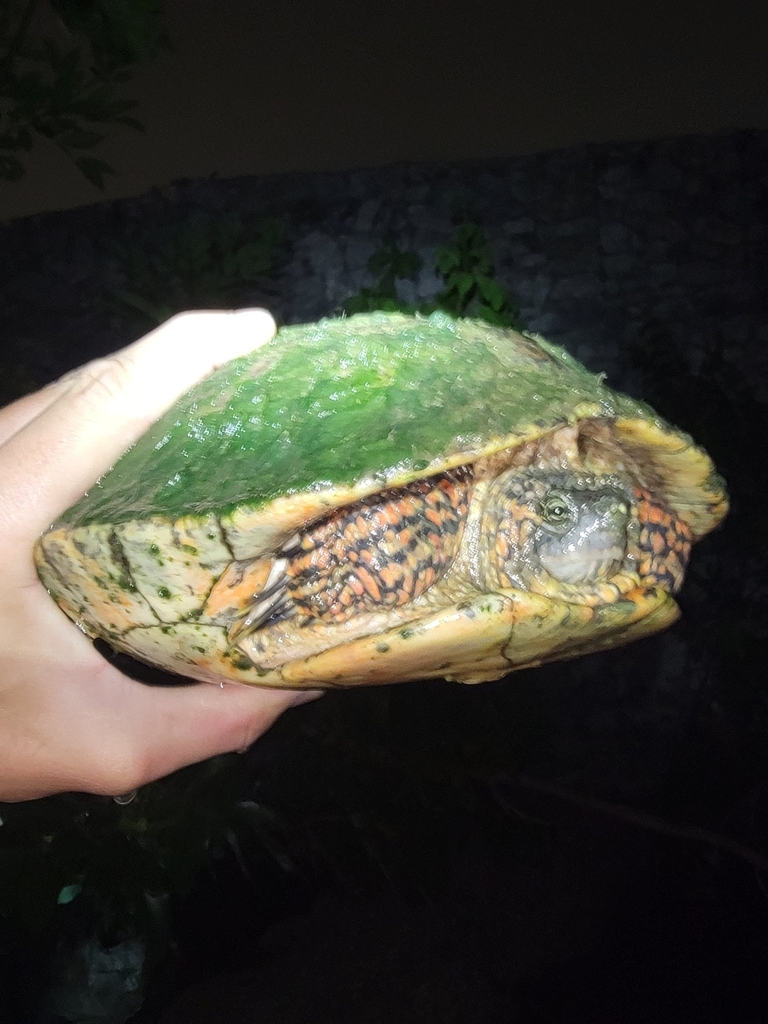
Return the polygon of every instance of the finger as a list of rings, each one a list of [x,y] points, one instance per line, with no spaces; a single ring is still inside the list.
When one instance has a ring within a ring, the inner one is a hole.
[[[69,384],[48,407],[13,435],[0,450],[0,475],[3,480],[0,511],[18,538],[38,536],[66,508],[79,498],[112,463],[184,392],[219,365],[264,344],[274,335],[274,320],[264,310],[243,310],[229,313],[211,312],[178,315],[137,343],[108,358],[90,364],[69,377]]]
[[[17,801],[69,790],[116,796],[221,753],[244,750],[289,708],[322,695],[322,691],[259,690],[239,684],[229,684],[219,687],[204,683],[186,688],[149,688],[121,676],[107,666],[101,677],[99,690],[89,687],[87,710],[83,709],[83,697],[75,683],[69,690],[57,693],[48,712],[56,715],[50,740],[46,745],[45,765],[1,781],[2,799]],[[72,728],[62,735],[61,721],[72,723]]]
[[[134,734],[140,737],[142,757],[130,759],[129,777],[121,776],[118,784],[110,787],[118,794],[165,776],[182,767],[228,752],[243,751],[268,729],[280,715],[290,708],[322,696],[324,691],[295,691],[258,689],[240,684],[226,684],[222,687],[204,684],[180,689],[153,688],[140,694],[141,731]]]
[[[0,445],[4,444],[10,437],[50,406],[69,385],[66,379],[62,378],[37,391],[24,396],[3,407],[0,411]]]

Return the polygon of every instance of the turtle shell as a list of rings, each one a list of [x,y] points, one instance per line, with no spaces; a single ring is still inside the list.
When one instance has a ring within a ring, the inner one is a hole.
[[[332,686],[441,676],[470,682],[499,677],[510,670],[620,643],[663,627],[678,615],[671,589],[635,575],[611,597],[596,601],[532,591],[512,581],[481,587],[466,564],[461,581],[392,610],[369,603],[339,624],[321,615],[303,626],[310,645],[280,639],[285,656],[260,659],[259,629],[249,611],[279,586],[286,555],[317,524],[375,507],[377,500],[393,500],[422,480],[489,478],[530,462],[553,435],[568,437],[583,476],[621,478],[694,541],[715,527],[728,510],[724,487],[706,453],[641,402],[615,392],[566,353],[539,337],[436,313],[428,317],[376,313],[282,328],[272,342],[221,367],[187,393],[39,540],[35,553],[39,576],[57,602],[84,631],[141,660],[193,678],[296,687]],[[439,546],[450,520],[444,519],[429,534]],[[468,562],[454,552],[445,562]]]

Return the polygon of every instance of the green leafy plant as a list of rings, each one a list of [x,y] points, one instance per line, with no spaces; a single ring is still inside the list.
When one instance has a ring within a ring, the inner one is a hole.
[[[360,292],[345,301],[344,310],[348,314],[378,310],[390,311],[406,309],[397,294],[397,281],[401,279],[413,279],[421,269],[424,261],[414,252],[401,250],[394,238],[389,237],[382,248],[369,259],[367,266],[368,272],[378,276],[374,286],[362,288]]]
[[[202,215],[189,223],[174,224],[164,229],[154,228],[151,235],[114,245],[109,255],[116,264],[122,283],[109,291],[109,304],[123,314],[128,310],[155,326],[175,313],[188,308],[227,308],[252,300],[254,288],[264,297],[272,295],[271,281],[277,274],[287,254],[287,240],[285,224],[277,218],[245,219],[234,213]]]
[[[402,301],[398,295],[397,280],[414,279],[424,263],[415,252],[401,250],[394,239],[388,238],[382,248],[372,256],[368,263],[368,271],[377,276],[376,282],[345,301],[343,307],[346,314],[376,310],[430,313],[438,308],[458,317],[475,317],[497,325],[520,329],[519,311],[515,300],[496,279],[492,256],[483,229],[463,206],[454,213],[456,228],[453,238],[437,252],[436,269],[443,279],[443,287],[432,302],[413,306]]]
[[[449,244],[439,250],[437,256],[437,269],[444,279],[444,286],[435,299],[435,306],[455,316],[475,317],[500,326],[519,328],[519,311],[516,303],[496,279],[493,261],[484,232],[477,222],[465,219],[457,225],[454,237]]]
[[[105,176],[115,171],[103,160],[88,153],[104,141],[106,128],[118,124],[142,131],[144,126],[131,115],[136,102],[118,95],[119,87],[131,77],[137,66],[150,60],[168,42],[161,20],[161,0],[5,0],[0,9],[0,177],[13,182],[25,174],[24,154],[30,152],[37,137],[45,139],[57,146],[92,184],[103,189]]]

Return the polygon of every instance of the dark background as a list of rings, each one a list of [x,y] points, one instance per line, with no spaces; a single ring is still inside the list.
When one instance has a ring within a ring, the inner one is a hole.
[[[20,389],[130,340],[152,324],[107,300],[127,278],[113,243],[148,252],[165,232],[228,215],[285,214],[289,228],[289,263],[244,298],[273,305],[285,321],[326,315],[366,280],[365,261],[390,233],[423,256],[425,271],[411,289],[419,300],[437,289],[430,261],[452,231],[449,209],[456,192],[474,192],[500,281],[519,298],[523,323],[561,341],[614,385],[645,398],[707,446],[729,483],[735,507],[725,527],[695,549],[678,626],[630,648],[526,673],[477,689],[439,683],[336,694],[291,713],[243,758],[231,758],[144,789],[128,807],[77,795],[1,810],[0,1019],[61,1024],[49,1007],[77,1006],[98,951],[113,950],[104,999],[114,1021],[128,1004],[126,968],[137,949],[147,954],[142,1022],[485,1022],[630,1024],[764,1022],[768,907],[765,878],[768,705],[765,693],[766,606],[765,505],[767,181],[764,46],[755,4],[717,14],[672,4],[490,10],[402,4],[376,9],[174,3],[167,5],[175,54],[162,56],[125,91],[141,97],[148,134],[116,133],[102,149],[119,173],[107,188],[111,203],[79,209],[99,197],[52,153],[38,146],[28,180],[1,188],[5,215],[74,208],[8,224],[0,233],[0,330],[11,366],[2,383]],[[83,876],[87,885],[66,905],[55,904],[65,885]],[[403,166],[359,176],[344,170],[395,163]],[[270,180],[232,175],[296,171]]]
[[[617,4],[604,0],[575,4],[549,0],[533,4],[439,4],[421,0],[374,4],[335,0],[324,3],[255,3],[250,0],[167,0],[167,20],[174,51],[142,69],[125,93],[141,101],[136,113],[148,132],[115,131],[99,153],[121,172],[108,183],[107,198],[135,195],[178,178],[378,166],[398,161],[451,161],[526,154],[578,144],[768,127],[765,14],[760,4],[749,0],[724,6],[660,0]],[[28,179],[18,184],[0,183],[1,218],[95,202],[100,197],[54,148],[39,143]]]

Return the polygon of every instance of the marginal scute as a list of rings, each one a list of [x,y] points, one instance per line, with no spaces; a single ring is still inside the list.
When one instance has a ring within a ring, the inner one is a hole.
[[[206,596],[231,560],[231,555],[220,539],[215,518],[208,515],[195,526],[186,518],[183,531],[179,531],[176,525],[158,517],[117,524],[114,529],[135,586],[162,622],[176,622],[199,611],[202,597]]]
[[[93,637],[105,632],[111,637],[122,634],[136,625],[147,626],[157,623],[157,618],[148,602],[136,590],[124,564],[116,554],[112,541],[113,529],[109,523],[71,530],[66,528],[54,529],[42,537],[37,547],[37,564],[44,584],[52,591],[65,611]]]
[[[711,460],[705,451],[697,445],[689,435],[675,430],[661,420],[621,419],[616,420],[615,429],[622,445],[637,463],[645,467],[647,474],[645,487],[661,496],[689,527],[695,541],[707,534],[721,522],[728,510],[728,500],[723,481],[714,468]]]
[[[177,624],[137,628],[127,633],[121,644],[124,650],[143,661],[156,665],[172,673],[191,676],[202,681],[217,682],[224,678],[232,678],[234,665],[226,646],[226,632],[220,627],[202,624],[181,622]],[[255,668],[245,666],[238,660],[236,669],[238,681],[254,683],[261,682],[261,676]]]
[[[516,610],[516,628],[504,653],[510,659],[510,668],[525,668],[547,661],[567,659],[581,654],[615,646],[619,643],[638,639],[671,625],[679,616],[678,606],[668,593],[660,590],[651,592],[637,590],[625,596],[621,602],[595,607],[548,602],[548,607],[543,604],[547,599],[534,594],[516,594],[514,598]]]

